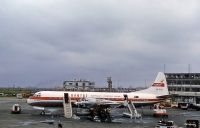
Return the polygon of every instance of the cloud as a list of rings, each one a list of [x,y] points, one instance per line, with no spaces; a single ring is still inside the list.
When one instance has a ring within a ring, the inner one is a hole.
[[[164,63],[168,72],[186,72],[190,63],[192,72],[199,72],[198,59],[199,51],[199,6],[200,2],[196,0],[190,2],[186,0],[163,1],[155,0],[151,1],[143,0],[126,0],[128,1],[104,0],[99,1],[93,0],[89,0],[83,1],[79,0],[71,1],[60,0],[56,1],[52,0],[45,1],[33,0],[15,0],[11,1],[5,0],[0,1],[0,59],[0,86],[11,86],[14,84],[21,86],[32,86],[45,87],[59,85],[65,80],[71,80],[75,78],[90,79],[88,80],[96,81],[97,85],[104,86],[106,76],[113,76],[115,86],[144,86],[145,80],[150,84],[158,71],[163,71]]]

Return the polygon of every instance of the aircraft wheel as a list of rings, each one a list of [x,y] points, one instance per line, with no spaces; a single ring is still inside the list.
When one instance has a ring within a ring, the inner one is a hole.
[[[41,115],[45,115],[45,111],[43,111],[39,114]]]

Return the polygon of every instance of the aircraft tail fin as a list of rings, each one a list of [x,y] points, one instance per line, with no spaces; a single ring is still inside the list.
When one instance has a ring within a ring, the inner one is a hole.
[[[149,93],[150,94],[154,94],[158,97],[162,96],[166,96],[170,94],[169,93],[166,79],[165,74],[161,72],[159,72],[154,82],[151,86],[151,87],[148,88],[144,90],[140,91],[141,92]]]

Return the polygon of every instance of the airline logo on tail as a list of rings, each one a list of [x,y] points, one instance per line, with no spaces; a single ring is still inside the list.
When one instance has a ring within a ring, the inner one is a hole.
[[[152,87],[153,86],[154,87],[165,87],[165,84],[163,83],[164,79],[163,81],[162,79],[160,83],[153,83]]]

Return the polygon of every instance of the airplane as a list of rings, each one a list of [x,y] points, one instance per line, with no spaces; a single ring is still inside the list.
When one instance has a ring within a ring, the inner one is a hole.
[[[43,91],[37,92],[32,96],[27,99],[27,103],[32,106],[36,108],[40,108],[40,110],[44,110],[45,107],[63,107],[64,93],[68,93],[69,96],[73,104],[86,103],[93,103],[99,101],[105,104],[123,104],[126,97],[128,102],[133,102],[136,107],[141,106],[146,106],[155,104],[160,102],[167,98],[169,95],[166,79],[164,73],[160,72],[159,72],[153,84],[148,88],[143,90],[132,92],[127,93],[117,92],[85,92],[65,91]],[[84,101],[79,101],[82,99],[87,99]]]

